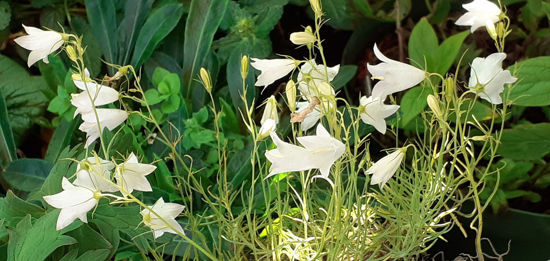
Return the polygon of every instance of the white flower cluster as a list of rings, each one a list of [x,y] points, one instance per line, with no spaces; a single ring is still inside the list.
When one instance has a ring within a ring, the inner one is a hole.
[[[43,199],[52,206],[61,210],[57,222],[56,229],[61,230],[77,219],[87,223],[87,213],[96,207],[102,197],[110,197],[123,202],[134,202],[138,200],[130,194],[134,191],[152,192],[152,188],[146,177],[155,170],[156,166],[149,164],[140,163],[136,155],[132,152],[125,161],[119,164],[115,162],[102,159],[95,154],[79,162],[75,173],[76,179],[71,183],[66,177],[62,178],[61,184],[63,191],[53,195],[44,196]],[[128,113],[124,110],[109,108],[97,108],[97,106],[108,105],[118,100],[120,95],[118,91],[110,87],[96,83],[90,77],[88,70],[84,69],[81,74],[76,74],[72,76],[75,86],[83,92],[76,94],[72,94],[71,103],[76,107],[75,116],[80,114],[83,122],[78,129],[86,133],[87,139],[85,145],[87,147],[100,136],[103,129],[113,130],[128,118]],[[47,63],[49,55],[64,45],[71,36],[52,31],[45,31],[32,27],[23,26],[28,34],[18,38],[14,41],[24,48],[31,50],[28,60],[28,67],[41,59]],[[161,197],[153,206],[148,206],[141,211],[144,224],[151,228],[156,239],[166,232],[183,235],[183,229],[175,219],[184,209],[183,205],[172,203],[165,203]],[[67,52],[71,61],[76,59],[73,46],[67,46]],[[120,196],[108,193],[120,193]],[[81,45],[76,47],[82,49]]]

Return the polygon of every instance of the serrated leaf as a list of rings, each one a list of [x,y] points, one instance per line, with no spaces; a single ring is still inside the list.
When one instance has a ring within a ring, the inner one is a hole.
[[[540,123],[536,124],[526,124],[518,125],[511,129],[507,129],[502,132],[501,144],[499,148],[498,153],[504,157],[512,159],[523,160],[537,160],[550,153],[550,123]]]
[[[24,218],[28,215],[31,215],[32,218],[38,218],[44,214],[45,210],[38,206],[34,204],[25,201],[16,196],[10,189],[6,194],[6,196],[0,199],[0,219],[4,221],[4,225],[10,227],[14,227]]]
[[[515,65],[509,67],[508,69],[518,79],[510,93],[509,99],[513,100],[515,105],[526,106],[545,106],[550,105],[550,56],[544,56],[530,59],[520,62]]]

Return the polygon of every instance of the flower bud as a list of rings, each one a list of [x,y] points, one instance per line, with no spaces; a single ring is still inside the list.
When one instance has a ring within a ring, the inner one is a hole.
[[[476,141],[486,141],[488,140],[488,136],[484,135],[482,136],[477,136],[471,137],[471,140]]]
[[[297,45],[301,45],[310,44],[316,41],[314,34],[313,36],[312,28],[308,25],[303,32],[297,32],[291,33],[290,37],[290,41],[295,44]]]
[[[209,74],[204,67],[201,67],[200,72],[200,77],[204,87],[207,91],[209,93],[211,92],[212,88],[211,80]]]
[[[434,95],[430,94],[429,96],[428,94],[427,101],[428,105],[438,119],[442,119],[443,114],[441,110],[439,105],[439,101],[437,99]]]
[[[278,123],[277,104],[277,101],[273,95],[269,97],[265,103],[264,111],[260,122],[263,124],[268,120],[270,119],[275,121],[275,123]]]
[[[247,56],[245,55],[243,55],[241,61],[241,75],[244,82],[244,80],[248,75],[249,64],[249,60]]]
[[[72,45],[68,45],[65,47],[65,51],[68,57],[71,61],[76,62],[77,60],[77,58],[75,50],[73,46]]]
[[[293,80],[289,80],[286,85],[285,92],[287,98],[288,106],[291,112],[295,112],[296,108],[296,88],[295,84]]]
[[[274,131],[277,123],[272,119],[267,119],[262,125],[258,133],[258,140],[261,140],[265,138],[270,135],[270,133]]]
[[[486,26],[486,28],[489,34],[492,39],[497,40],[498,36],[498,34],[496,29],[493,23],[488,23]]]
[[[447,101],[451,101],[455,95],[456,85],[455,87],[455,82],[454,78],[450,77],[447,77],[443,82],[443,88],[445,93],[445,97]]]
[[[309,0],[311,7],[315,14],[319,16],[322,15],[322,11],[321,7],[320,0]]]

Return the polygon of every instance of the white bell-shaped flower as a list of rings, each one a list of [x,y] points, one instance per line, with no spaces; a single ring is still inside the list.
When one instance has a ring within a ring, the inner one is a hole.
[[[149,164],[139,163],[139,162],[135,154],[132,152],[126,161],[116,167],[116,172],[115,177],[117,181],[117,184],[123,188],[129,193],[132,193],[133,190],[144,191],[152,191],[152,187],[146,177],[156,169],[156,166]]]
[[[297,62],[291,59],[265,59],[251,58],[253,62],[251,64],[253,67],[261,72],[256,81],[255,86],[266,86],[271,84],[277,80],[285,76],[291,72],[297,66]]]
[[[514,83],[517,79],[511,75],[510,70],[502,70],[502,62],[506,57],[506,53],[494,53],[484,58],[477,57],[473,61],[471,67],[469,83],[469,88],[475,90],[479,97],[488,101],[493,104],[502,104],[502,99],[500,95],[504,89],[504,84]]]
[[[102,85],[92,82],[89,78],[89,71],[85,69],[86,80],[82,81],[80,75],[73,75],[73,82],[77,88],[84,91],[78,94],[72,94],[71,104],[77,108],[74,115],[75,116],[80,113],[86,113],[92,111],[94,107],[109,104],[119,99],[119,92],[110,87]]]
[[[372,96],[379,97],[381,101],[384,101],[388,95],[411,88],[422,82],[425,78],[425,72],[413,66],[404,63],[389,59],[380,52],[376,44],[375,44],[373,49],[376,57],[383,62],[376,65],[367,64],[368,71],[372,74],[372,78],[381,80],[375,84],[372,92]]]
[[[43,199],[50,205],[61,210],[57,220],[56,229],[61,230],[69,225],[78,218],[83,222],[87,224],[87,212],[91,210],[96,206],[101,195],[98,189],[93,190],[93,184],[88,184],[84,187],[74,185],[69,182],[66,177],[62,177],[62,185],[63,191],[53,195],[44,196]]]
[[[335,94],[334,90],[330,84],[330,83],[335,77],[339,71],[340,65],[325,68],[325,66],[321,64],[316,64],[314,60],[308,60],[300,67],[300,71],[297,76],[298,86],[301,95],[308,100],[312,97],[317,97],[321,99],[327,96],[334,96]]]
[[[108,182],[111,180],[111,171],[114,167],[114,164],[110,161],[105,160],[100,158],[96,156],[97,157],[89,157],[81,161],[77,166],[76,174],[76,178],[73,184],[78,186],[85,187],[89,187],[91,190],[90,184],[93,184],[93,188],[96,188],[102,192],[115,192],[119,190],[112,184]]]
[[[344,144],[330,135],[320,123],[317,127],[317,133],[313,136],[308,136],[298,137],[298,142],[305,147],[298,146],[282,141],[275,132],[271,133],[271,137],[277,148],[266,152],[266,158],[272,163],[269,174],[266,179],[276,174],[287,172],[302,171],[312,169],[319,169],[321,173],[321,177],[328,179],[331,166],[342,156],[345,151]]]
[[[275,131],[277,124],[274,119],[268,119],[262,123],[260,130],[258,132],[258,139],[260,140],[270,135],[271,132]]]
[[[28,35],[19,37],[14,40],[17,44],[26,49],[31,51],[28,57],[28,61],[27,63],[29,67],[38,61],[42,59],[44,63],[49,63],[48,59],[48,55],[54,52],[62,46],[64,42],[63,38],[63,34],[53,31],[47,31],[39,29],[35,27],[28,26],[22,25]]]
[[[153,212],[152,212],[147,209],[143,209],[140,213],[142,215],[144,224],[152,229],[153,231],[154,238],[157,238],[161,236],[166,232],[176,234],[179,232],[183,234],[184,232],[181,226],[175,219],[180,213],[184,210],[185,206],[179,204],[173,203],[165,203],[163,199],[159,198],[153,206],[150,206]],[[161,219],[163,219],[170,225],[168,225]]]
[[[320,119],[322,115],[317,105],[311,112],[309,112],[301,123],[301,127],[302,131],[306,131],[313,127]],[[297,105],[297,113],[301,113],[309,107],[310,103],[306,101],[307,102],[298,102]]]
[[[101,108],[94,111],[88,112],[82,114],[82,119],[84,122],[79,126],[79,130],[86,132],[87,136],[85,147],[87,147],[101,135],[99,128],[100,125],[101,129],[106,128],[112,130],[118,126],[127,119],[128,115],[126,111],[118,109],[105,109]],[[95,111],[99,119],[99,126],[97,121]]]
[[[456,25],[467,26],[471,26],[471,31],[472,33],[480,27],[486,26],[489,33],[494,34],[495,32],[495,28],[494,24],[500,20],[500,16],[502,12],[498,6],[492,2],[485,0],[475,0],[467,4],[464,4],[463,7],[468,11],[458,19],[455,23]]]
[[[388,105],[384,104],[382,100],[378,97],[373,96],[369,97],[363,96],[360,100],[360,116],[363,122],[370,125],[374,126],[376,130],[385,135],[386,129],[386,124],[385,119],[394,114],[398,110],[400,106],[396,105]]]
[[[370,185],[380,184],[378,185],[382,188],[388,180],[395,174],[401,163],[404,157],[407,148],[402,148],[398,149],[382,158],[372,165],[366,172],[368,174],[372,174]]]

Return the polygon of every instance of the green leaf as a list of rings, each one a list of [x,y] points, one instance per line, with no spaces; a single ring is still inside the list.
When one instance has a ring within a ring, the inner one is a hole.
[[[415,87],[406,92],[402,98],[399,111],[401,111],[400,126],[404,126],[409,124],[413,119],[423,111],[427,104],[427,98],[429,94],[432,94],[432,89],[426,86],[422,85],[421,86]]]
[[[118,36],[116,32],[117,19],[114,1],[110,0],[85,0],[86,9],[87,15],[90,25],[95,32],[95,36],[101,47],[106,61],[112,63],[117,62],[116,58],[118,57]],[[109,69],[110,74],[114,74],[114,69],[110,68]]]
[[[45,160],[49,161],[54,164],[59,158],[59,156],[63,149],[69,146],[72,138],[80,122],[76,120],[68,121],[62,118],[60,124],[56,128],[51,139],[45,156]]]
[[[18,197],[10,190],[6,193],[6,197],[0,198],[0,219],[4,221],[6,226],[10,227],[14,227],[24,218],[28,215],[30,215],[34,218],[38,218],[44,214],[45,210],[40,207],[36,205],[23,200]]]
[[[170,98],[165,101],[167,102],[162,103],[161,108],[163,113],[168,114],[172,113],[178,110],[179,107],[181,102],[181,98],[177,95],[173,95],[168,97]]]
[[[0,166],[3,170],[11,161],[16,159],[16,148],[14,139],[11,127],[9,123],[8,113],[4,97],[2,93],[2,89],[0,87],[0,162]]]
[[[123,50],[117,60],[119,64],[128,64],[130,61],[132,52],[134,49],[139,30],[143,25],[151,9],[152,4],[155,0],[126,0],[124,8],[124,16],[117,30],[119,38],[119,46],[124,46]]]
[[[340,67],[338,74],[337,74],[332,82],[332,86],[333,85],[335,90],[338,90],[346,85],[355,75],[357,71],[357,66],[355,65],[344,65]]]
[[[523,160],[536,160],[541,158],[550,152],[550,123],[540,123],[536,124],[526,124],[518,125],[511,129],[504,130],[502,134],[501,145],[499,148],[498,153],[504,157],[512,159]]]
[[[451,67],[456,59],[457,56],[465,39],[470,33],[470,31],[465,31],[454,35],[448,38],[444,41],[441,44],[436,50],[431,61],[435,63],[434,66],[434,72],[444,75]]]
[[[0,1],[0,30],[2,30],[6,29],[9,25],[11,18],[11,9],[7,1]]]
[[[206,60],[209,54],[214,35],[220,24],[226,10],[228,4],[228,0],[193,0],[190,7],[190,11],[186,22],[184,44],[184,53],[185,53],[183,65],[183,90],[185,94],[185,98],[189,100],[192,93],[195,98],[193,100],[193,108],[196,109],[202,107],[204,98],[205,91],[200,84],[193,84],[200,67],[205,67]]]
[[[61,185],[62,177],[69,177],[73,175],[76,171],[76,163],[70,159],[83,159],[83,153],[78,153],[80,149],[79,147],[75,147],[71,149],[67,146],[59,155],[59,159],[53,167],[47,177],[39,191],[29,195],[29,200],[41,200],[43,195],[50,195],[58,193],[62,190]]]
[[[31,216],[29,215],[18,223],[16,228],[10,232],[10,240],[8,244],[8,261],[27,261],[44,260],[56,249],[61,246],[77,243],[75,239],[62,234],[72,227],[69,227],[59,231],[56,230],[56,223],[60,210],[54,210],[41,217],[33,224],[31,224]]]
[[[153,52],[160,43],[174,28],[177,24],[183,13],[183,8],[181,4],[166,4],[152,12],[141,29],[137,39],[131,63],[135,68],[139,68],[152,54]]]
[[[355,11],[355,7],[351,6],[351,1],[347,0],[321,0],[321,4],[324,12],[326,12],[326,17],[329,19],[327,23],[336,29],[351,30],[355,29],[356,25],[355,22],[359,16]]]
[[[25,158],[23,159],[19,159],[12,161],[3,174],[6,181],[14,188],[18,190],[29,192],[33,191],[40,188],[44,182],[50,171],[53,166],[51,162],[45,160],[39,159],[35,159]]]
[[[110,242],[105,239],[100,233],[91,228],[89,224],[84,224],[76,229],[65,234],[72,237],[78,241],[78,244],[75,245],[79,252],[85,252],[91,250],[96,250],[100,249],[103,250],[107,250],[107,253],[110,253],[113,247]]]
[[[103,261],[108,259],[110,252],[109,250],[105,249],[99,249],[86,251],[85,253],[81,255],[77,258],[77,255],[79,251],[79,249],[73,249],[68,253],[60,260],[58,261]]]
[[[438,47],[438,40],[435,32],[432,27],[424,17],[412,30],[409,42],[409,57],[412,64],[418,67],[428,69],[428,71],[434,71],[429,69],[434,67],[431,55]],[[428,67],[426,68],[426,63]]]
[[[152,79],[153,85],[158,87],[161,82],[167,77],[171,74],[171,72],[161,67],[156,67],[153,74]]]
[[[157,90],[153,89],[150,89],[145,92],[145,98],[149,106],[150,105],[154,105],[159,103],[164,100],[162,99]]]
[[[509,99],[513,100],[513,104],[523,106],[545,106],[550,105],[550,56],[544,56],[530,59],[520,62],[508,68],[513,75],[519,79],[514,85],[509,97]]]
[[[236,110],[244,110],[244,106],[242,98],[241,98],[244,93],[243,86],[243,80],[241,74],[241,64],[242,56],[246,55],[250,56],[248,45],[244,44],[239,44],[231,53],[226,67],[227,81],[228,85],[232,103],[235,107]],[[256,89],[258,89],[254,86],[255,80],[255,76],[249,62],[248,74],[244,81],[247,87],[247,95],[246,99],[248,104],[251,104],[252,100],[256,98]]]
[[[84,55],[84,63],[88,68],[90,72],[90,76],[93,77],[97,76],[100,72],[102,63],[101,60],[101,48],[100,44],[97,39],[93,29],[84,19],[79,17],[75,17],[72,22],[76,32],[80,36],[82,36],[82,43],[86,48]]]

